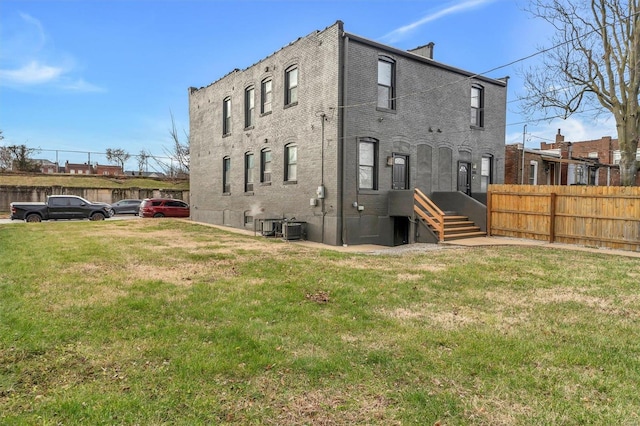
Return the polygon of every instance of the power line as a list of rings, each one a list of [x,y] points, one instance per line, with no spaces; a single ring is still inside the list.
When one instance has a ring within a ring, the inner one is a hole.
[[[600,30],[597,28],[583,34],[549,47],[499,66],[493,68],[483,72],[475,74],[447,83],[421,91],[412,92],[405,95],[394,97],[390,99],[395,102],[396,100],[424,94],[437,90],[460,84],[461,83],[470,81],[478,77],[485,77],[490,78],[487,74],[513,65],[520,62],[523,62],[537,56],[551,51],[589,36]],[[354,104],[338,106],[344,109],[373,105],[377,105],[377,100]],[[640,11],[622,18],[619,20],[630,20],[633,16],[640,15]],[[543,121],[548,119],[563,118],[562,114],[537,120],[536,121]],[[526,122],[506,124],[506,126],[525,124]],[[506,103],[517,102],[528,98],[520,98]],[[613,27],[617,20],[608,25]],[[546,93],[551,93],[554,91],[550,91]],[[598,110],[593,108],[593,111]],[[450,110],[457,112],[457,110]],[[588,111],[581,111],[583,113]]]
[[[106,152],[89,151],[73,150],[59,149],[55,149],[35,148],[37,151],[42,152],[68,153],[79,154],[97,155],[106,156]],[[171,157],[160,156],[154,155],[147,155],[151,158],[158,159],[171,160]],[[131,157],[138,158],[143,156],[139,154],[130,154]]]

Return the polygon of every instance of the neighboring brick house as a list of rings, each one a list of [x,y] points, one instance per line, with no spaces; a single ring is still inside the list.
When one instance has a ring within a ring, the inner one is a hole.
[[[489,183],[503,183],[507,79],[495,80],[439,63],[433,59],[433,43],[411,51],[404,51],[345,32],[341,21],[300,38],[244,70],[236,69],[206,87],[189,89],[191,162],[190,167],[191,217],[197,221],[254,230],[255,220],[285,218],[305,222],[307,239],[333,245],[366,243],[392,245],[415,241],[417,232],[413,232],[413,189],[418,188],[426,194],[461,191],[482,199]]]
[[[522,144],[507,145],[505,156],[505,184],[574,185],[620,186],[620,174],[619,169],[620,153],[618,140],[608,136],[595,140],[572,142],[567,142],[559,129],[554,143],[541,142],[540,149],[525,149],[524,166],[524,181],[522,173]],[[636,177],[636,185],[640,185],[640,172]],[[636,157],[640,161],[640,148]]]
[[[68,160],[65,164],[64,173],[71,174],[105,175],[116,176],[125,175],[121,166],[113,165],[101,165],[97,163],[93,167],[93,165],[87,163],[79,164],[69,163]]]
[[[68,160],[65,164],[65,168],[64,172],[68,174],[93,174],[93,170],[91,165],[87,163],[69,163]]]
[[[551,150],[544,151],[526,148],[524,152],[524,160],[522,154],[522,144],[512,144],[505,147],[505,173],[504,184],[511,184],[540,185],[557,185],[561,183],[560,167],[561,157],[559,153]]]
[[[44,174],[50,174],[59,173],[59,168],[58,164],[46,159],[34,159],[33,162],[39,165],[40,169],[40,172]]]
[[[101,165],[96,163],[94,167],[94,174],[101,175],[119,176],[124,174],[123,170],[121,166],[113,165]]]
[[[594,140],[571,142],[565,142],[564,138],[559,129],[557,134],[555,143],[541,143],[541,149],[552,149],[559,150],[562,154],[563,158],[578,159],[593,162],[591,173],[593,176],[592,184],[603,186],[620,186],[620,172],[619,168],[620,156],[620,152],[618,138],[614,139],[610,136],[605,136],[599,139]],[[636,173],[636,186],[640,186],[640,173]],[[637,150],[636,159],[640,162],[640,149]]]

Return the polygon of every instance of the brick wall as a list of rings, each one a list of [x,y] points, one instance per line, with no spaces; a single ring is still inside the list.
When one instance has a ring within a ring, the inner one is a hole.
[[[470,79],[471,73],[436,64],[432,61],[348,34],[343,38],[342,22],[338,22],[332,26],[299,39],[246,69],[233,71],[206,87],[189,89],[191,156],[191,212],[193,220],[239,227],[252,228],[244,222],[246,214],[254,218],[292,217],[307,222],[308,239],[333,244],[393,244],[395,219],[388,215],[388,193],[391,189],[392,167],[386,166],[387,157],[397,154],[409,155],[410,187],[417,187],[428,193],[435,191],[455,191],[458,161],[468,161],[472,166],[472,192],[480,192],[480,165],[483,154],[492,156],[494,183],[502,183],[504,174],[504,136],[506,101],[506,84],[488,79]],[[362,136],[378,140],[378,188],[373,191],[358,191],[358,141]],[[393,111],[382,111],[377,108],[377,61],[381,53],[396,60],[397,108]],[[258,171],[261,149],[272,150],[272,180],[270,185],[262,185],[256,180],[253,191],[244,192],[244,155],[253,152]],[[472,130],[469,119],[471,83],[481,83],[485,89],[485,128]],[[295,63],[299,70],[298,104],[289,108],[284,105],[284,70]],[[284,148],[290,142],[298,145],[298,178],[295,184],[284,183]],[[260,117],[260,84],[267,76],[273,80],[273,112]],[[255,87],[256,120],[252,128],[244,129],[244,90],[250,86]],[[223,137],[222,118],[223,100],[229,96],[232,102],[232,133]],[[230,194],[222,194],[223,157],[231,158]],[[326,189],[324,200],[309,201],[316,198],[316,188],[323,183]],[[346,233],[343,237],[343,210]]]
[[[195,220],[245,228],[245,215],[264,218],[277,217],[295,218],[307,222],[308,238],[316,240],[321,239],[323,218],[321,202],[311,207],[310,199],[315,198],[317,188],[322,182],[322,132],[324,123],[325,222],[334,222],[333,229],[325,232],[325,238],[331,244],[338,244],[336,233],[338,193],[336,171],[337,167],[339,39],[341,31],[340,25],[336,24],[322,32],[314,33],[299,39],[245,70],[235,70],[209,86],[196,90],[190,90],[190,111],[192,216]],[[256,170],[259,176],[260,153],[265,147],[272,150],[272,179],[270,185],[261,185],[256,175],[253,192],[244,193],[244,156],[248,151],[254,154]],[[284,71],[291,65],[298,65],[298,104],[290,107],[284,106]],[[298,146],[298,170],[297,184],[284,183],[285,146],[292,143]],[[244,90],[252,84],[255,88],[255,125],[250,129],[244,129]],[[267,77],[272,77],[272,113],[260,116],[260,84]],[[232,102],[232,130],[230,135],[222,137],[222,100],[230,95]],[[225,155],[231,159],[231,192],[227,195],[222,193],[222,166]],[[326,114],[326,120],[322,120],[321,113]]]
[[[388,216],[388,194],[391,190],[393,168],[386,165],[386,159],[394,154],[405,154],[409,156],[410,187],[420,189],[426,194],[438,191],[457,191],[457,175],[458,161],[470,162],[472,166],[471,193],[481,192],[480,171],[482,155],[491,155],[493,165],[493,183],[504,183],[504,139],[506,87],[491,82],[469,78],[464,72],[445,67],[428,60],[407,55],[394,49],[352,37],[348,42],[346,105],[357,105],[345,109],[345,126],[346,164],[357,164],[358,138],[369,137],[379,141],[379,185],[377,191],[357,191],[358,174],[354,167],[345,174],[346,184],[345,205],[349,231],[361,243],[379,243],[392,244],[391,238],[395,219]],[[393,59],[396,65],[396,108],[392,111],[377,109],[377,62],[380,55]],[[475,129],[470,127],[470,93],[473,82],[484,86],[484,129]],[[366,209],[362,213],[351,207],[353,201]],[[373,223],[378,229],[370,229]]]
[[[609,185],[614,186],[620,185],[620,172],[618,167],[614,163],[613,152],[619,149],[619,141],[609,136],[605,136],[599,139],[573,142],[565,142],[564,137],[558,132],[555,143],[541,143],[540,149],[560,149],[563,158],[591,159],[595,160],[597,158],[598,162],[603,165],[598,170],[598,185],[603,186]],[[636,176],[636,186],[640,186],[640,172]]]

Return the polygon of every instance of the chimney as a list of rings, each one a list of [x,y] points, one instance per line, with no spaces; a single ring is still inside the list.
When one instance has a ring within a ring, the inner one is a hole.
[[[557,136],[556,134],[555,141],[557,143],[564,142],[564,137],[561,133],[561,129],[558,129]]]
[[[434,44],[435,43],[431,42],[426,45],[420,46],[416,48],[408,50],[408,52],[413,53],[418,55],[429,59],[433,59]]]

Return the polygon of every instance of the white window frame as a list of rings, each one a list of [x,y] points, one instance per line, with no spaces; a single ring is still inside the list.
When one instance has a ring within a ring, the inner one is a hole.
[[[254,154],[248,151],[245,155],[245,192],[253,192],[254,182],[255,160]]]
[[[272,180],[272,156],[273,154],[271,149],[267,148],[262,150],[260,156],[261,160],[261,183],[266,184],[270,184]]]
[[[488,192],[488,185],[492,183],[493,156],[489,155],[483,155],[481,158],[481,165],[480,169],[481,181],[481,187],[480,192]]]
[[[298,104],[298,96],[299,74],[299,69],[297,65],[289,66],[285,71],[285,106],[292,106]]]
[[[261,83],[261,114],[267,114],[272,112],[273,87],[273,82],[272,78],[265,78]]]
[[[255,118],[254,114],[255,112],[255,88],[252,86],[245,88],[245,97],[244,95],[245,101],[245,129],[253,127]]]
[[[223,101],[223,135],[227,135],[231,134],[231,97],[226,97]]]
[[[396,62],[392,58],[386,57],[379,57],[377,63],[377,108],[388,110],[396,110],[395,93]],[[381,73],[382,67],[389,67],[390,71],[387,80],[386,73]]]
[[[371,138],[364,138],[359,141],[358,148],[358,188],[362,190],[378,190],[378,141]]]
[[[298,146],[295,144],[289,144],[285,146],[284,155],[285,153],[285,172],[284,181],[293,183],[297,182],[297,178],[298,152]]]
[[[530,161],[529,178],[529,184],[532,185],[538,185],[537,179],[538,175],[538,168],[539,166],[538,161],[532,160]]]
[[[470,100],[471,113],[470,118],[472,127],[483,128],[484,126],[484,86],[477,84],[473,84],[471,87],[471,102]]]
[[[227,194],[231,192],[231,181],[230,183],[231,175],[231,159],[228,155],[223,158],[223,169],[222,167],[223,173],[222,172],[223,193]]]

